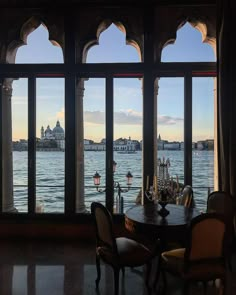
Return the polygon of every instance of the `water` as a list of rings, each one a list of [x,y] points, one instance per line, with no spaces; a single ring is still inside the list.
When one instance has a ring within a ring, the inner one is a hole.
[[[37,152],[36,156],[36,202],[43,206],[44,212],[64,212],[64,158],[65,154],[62,152]],[[114,151],[114,159],[117,163],[116,171],[114,175],[114,180],[120,184],[124,190],[127,190],[126,181],[126,175],[129,170],[133,176],[133,181],[130,190],[122,193],[124,200],[124,207],[127,208],[134,204],[141,187],[142,164],[142,151],[132,154],[119,154]],[[197,208],[205,211],[208,192],[208,188],[213,188],[214,155],[214,151],[193,151],[193,181],[194,197]],[[89,210],[91,201],[98,201],[105,202],[105,192],[99,193],[94,186],[93,181],[93,175],[97,170],[101,176],[101,182],[100,189],[104,189],[105,181],[105,152],[99,152],[85,151],[85,205]],[[14,186],[14,204],[19,212],[27,212],[27,185],[28,181],[27,172],[27,152],[15,152],[13,154]],[[183,183],[184,175],[183,151],[158,151],[158,157],[164,158],[169,158],[171,165],[169,169],[170,176],[174,178],[178,175],[180,183]]]

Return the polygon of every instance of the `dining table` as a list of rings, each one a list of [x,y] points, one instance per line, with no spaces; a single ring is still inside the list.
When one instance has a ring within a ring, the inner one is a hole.
[[[146,238],[150,241],[154,242],[154,246],[158,240],[159,244],[157,251],[157,258],[163,251],[167,250],[169,245],[174,245],[174,248],[179,247],[183,247],[185,243],[186,239],[187,230],[188,226],[193,218],[197,216],[202,213],[198,209],[175,204],[167,204],[165,208],[168,213],[165,217],[161,213],[162,206],[157,202],[156,203],[152,202],[144,205],[135,205],[127,210],[125,213],[125,226],[128,231],[136,236],[136,237],[140,235],[142,238]],[[158,259],[155,276],[154,287],[155,288],[159,280],[160,272],[160,259]]]
[[[150,203],[143,205],[136,205],[126,210],[125,215],[125,226],[128,231],[132,233],[144,235],[148,237],[153,238],[158,237],[161,241],[163,245],[167,243],[167,241],[183,241],[186,236],[186,231],[189,224],[192,219],[200,214],[200,211],[196,208],[187,207],[182,205],[170,204],[166,204],[166,210],[170,213],[163,217],[160,213],[161,206],[157,203]]]

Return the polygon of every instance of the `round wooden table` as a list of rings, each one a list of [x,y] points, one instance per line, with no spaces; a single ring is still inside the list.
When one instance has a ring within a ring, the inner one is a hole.
[[[160,216],[159,211],[161,207],[157,204],[147,204],[145,205],[137,205],[129,209],[125,213],[125,223],[126,229],[133,233],[138,234],[146,235],[150,237],[159,237],[163,241],[174,241],[183,239],[186,232],[186,228],[189,223],[191,219],[200,214],[200,211],[194,208],[189,208],[184,206],[172,204],[167,204],[166,208],[170,213],[164,218]]]

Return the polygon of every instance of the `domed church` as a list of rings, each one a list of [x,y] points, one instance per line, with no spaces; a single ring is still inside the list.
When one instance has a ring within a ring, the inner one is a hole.
[[[56,126],[52,129],[54,130],[51,130],[49,124],[44,132],[44,126],[41,127],[41,140],[51,140],[56,142],[57,143],[57,147],[61,149],[62,150],[64,150],[65,146],[65,139],[64,130],[60,125],[59,119],[58,121],[57,119]]]

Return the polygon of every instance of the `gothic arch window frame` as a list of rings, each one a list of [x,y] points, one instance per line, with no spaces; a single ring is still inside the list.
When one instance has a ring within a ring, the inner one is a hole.
[[[184,77],[184,184],[188,184],[192,186],[192,89],[192,78],[197,77],[210,77],[217,78],[216,69],[216,62],[166,62],[160,61],[159,65],[156,72],[157,77]],[[211,27],[209,23],[208,25],[200,18],[190,17],[186,17],[179,21],[179,25],[176,25],[176,29],[171,32],[171,37],[163,43],[161,51],[163,50],[166,45],[175,43],[177,35],[177,30],[181,27],[188,22],[192,27],[196,29],[201,33],[202,37],[202,42],[210,45],[215,55],[216,55],[216,38],[212,36],[216,33]],[[217,175],[218,162],[214,161],[216,166],[214,169],[214,173]],[[217,129],[217,120],[215,120],[215,124],[214,128]],[[218,183],[215,183],[213,187],[218,188]],[[213,104],[217,104],[216,100]],[[216,143],[217,139],[216,137],[215,141]]]
[[[189,93],[191,88],[191,81],[190,77],[195,76],[200,76],[215,73],[216,67],[215,63],[160,63],[151,64],[151,69],[147,66],[145,60],[143,63],[91,64],[76,63],[76,57],[73,53],[75,48],[75,38],[70,35],[70,30],[73,26],[70,19],[66,16],[65,35],[65,60],[64,64],[46,64],[46,68],[44,64],[1,64],[0,71],[0,78],[4,78],[9,77],[14,78],[27,77],[29,80],[29,95],[32,102],[29,108],[32,112],[29,116],[29,124],[33,123],[29,132],[32,136],[34,134],[35,108],[35,79],[38,77],[57,77],[60,75],[65,78],[65,106],[66,116],[65,120],[66,126],[65,131],[67,135],[66,144],[65,165],[65,185],[66,189],[65,196],[65,214],[42,214],[42,219],[47,216],[51,219],[70,217],[77,215],[75,211],[75,177],[76,173],[74,165],[75,161],[75,137],[72,131],[75,125],[75,117],[74,113],[75,105],[75,101],[67,99],[70,97],[75,97],[75,84],[77,77],[85,78],[96,77],[104,77],[107,81],[107,96],[111,93],[114,78],[118,76],[135,77],[140,74],[145,80],[144,91],[151,91],[153,88],[153,80],[157,77],[169,77],[182,75],[186,77],[187,92]],[[29,199],[30,210],[26,215],[31,217],[35,215],[34,209],[35,205],[35,200]],[[149,158],[145,158],[144,171],[147,174],[149,167],[147,167]],[[109,175],[107,185],[111,187],[113,180],[111,176],[111,171]],[[144,124],[146,129],[152,127],[146,118]],[[34,195],[35,184],[32,178],[31,188],[32,190],[31,194]],[[110,160],[112,156],[111,148],[109,145],[110,154],[108,153],[107,159]],[[113,203],[107,200],[107,206],[111,209]],[[111,143],[112,136],[110,129],[109,133]],[[34,149],[33,149],[31,158],[34,159]],[[109,116],[108,120],[109,122],[113,119]],[[146,144],[151,140],[146,138]],[[87,216],[82,214],[85,221]],[[180,67],[184,71],[179,71]],[[13,219],[17,214],[13,214]],[[151,86],[149,90],[147,86]],[[148,95],[149,93],[143,94]]]

